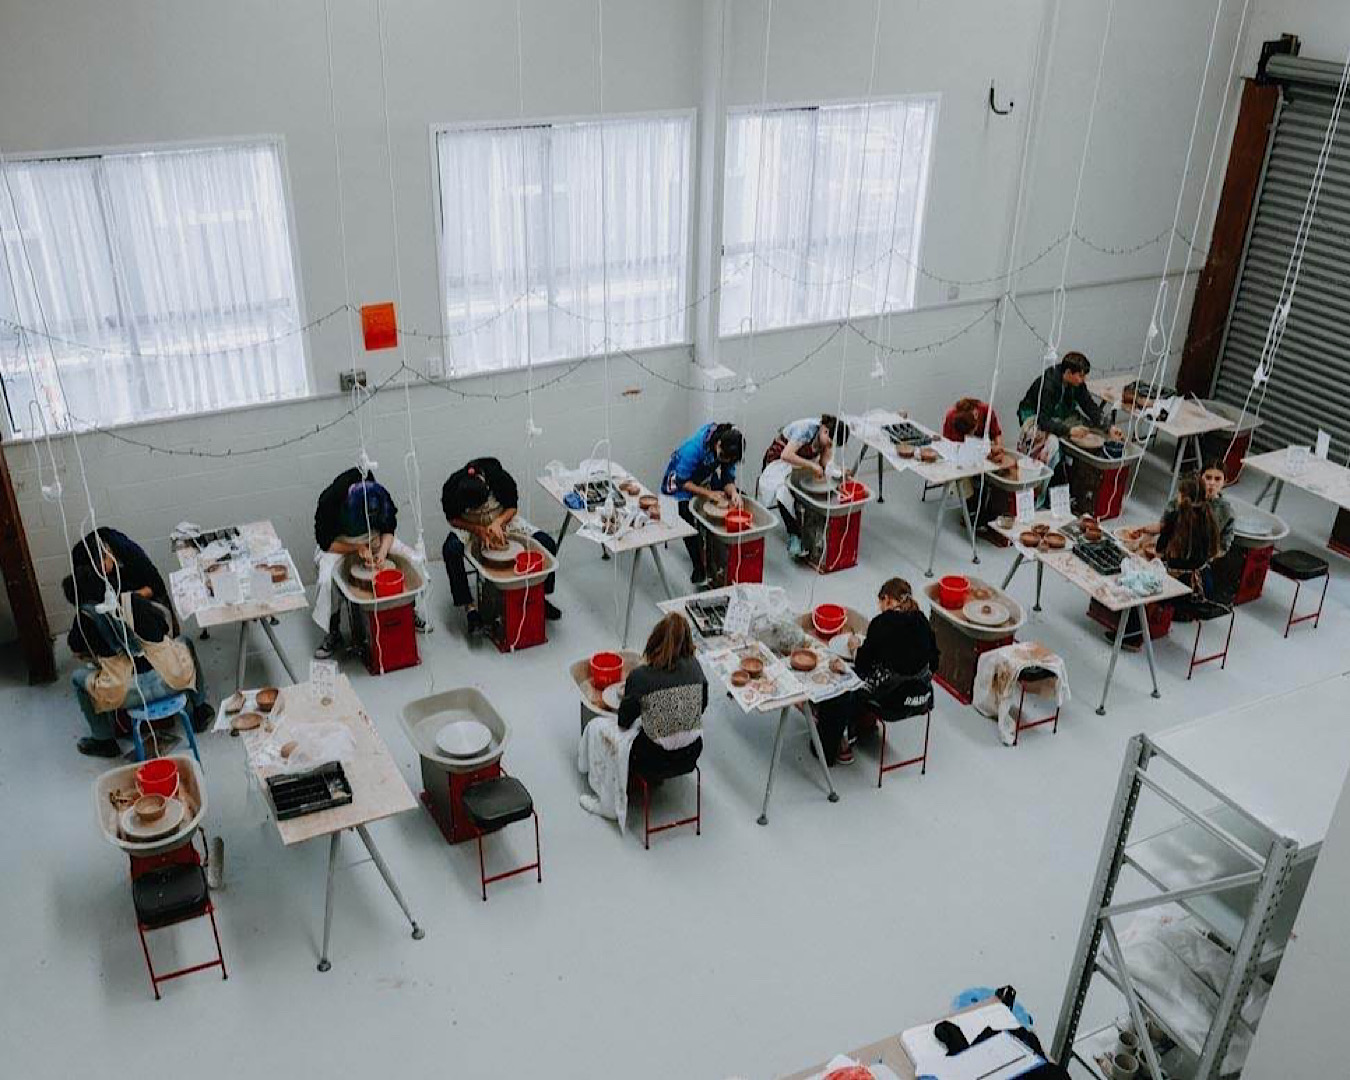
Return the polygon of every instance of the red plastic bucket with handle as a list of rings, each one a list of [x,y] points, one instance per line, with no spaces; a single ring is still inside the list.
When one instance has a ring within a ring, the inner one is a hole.
[[[950,609],[958,609],[964,605],[970,589],[970,582],[966,577],[958,575],[948,575],[939,580],[939,601],[943,608]]]
[[[373,578],[374,593],[376,597],[388,597],[400,595],[404,590],[405,581],[404,574],[399,569],[387,568],[377,572]]]
[[[589,665],[590,678],[592,685],[595,689],[600,690],[621,680],[623,672],[623,657],[615,652],[602,651],[595,654],[590,658]]]
[[[170,798],[177,795],[179,784],[179,775],[177,765],[173,760],[165,758],[155,758],[144,763],[136,770],[135,779],[137,788],[143,796],[155,794]]]
[[[817,606],[812,613],[812,623],[816,630],[822,637],[829,638],[835,636],[843,630],[846,624],[848,616],[845,608],[837,604],[826,603]]]

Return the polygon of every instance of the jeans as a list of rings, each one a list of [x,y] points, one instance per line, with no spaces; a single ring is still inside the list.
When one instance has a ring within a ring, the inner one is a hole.
[[[154,670],[136,674],[130,686],[122,708],[139,708],[143,699],[147,703],[174,696],[181,692],[186,694],[189,717],[206,701],[207,695],[201,666],[190,641],[182,638],[192,652],[196,677],[195,684],[184,691],[176,691],[167,686],[160,675]],[[93,737],[102,740],[116,739],[116,726],[117,710],[95,712],[92,701],[85,688],[88,676],[98,670],[96,666],[86,663],[77,668],[71,679],[79,706]]]
[[[790,536],[801,538],[801,530],[800,523],[793,513],[792,513],[780,503],[777,508],[780,517],[784,525],[786,533]]]
[[[692,500],[688,499],[677,500],[677,507],[679,515],[684,521],[698,530],[694,535],[685,537],[683,541],[690,558],[695,578],[703,578],[706,574],[706,560],[704,546],[704,537],[699,524],[692,514]]]
[[[467,607],[476,602],[468,581],[464,543],[460,536],[452,530],[447,536],[442,548],[442,554],[451,591],[453,604],[458,607]],[[543,530],[536,530],[531,537],[550,554],[556,556],[557,546],[555,538]],[[550,573],[545,582],[545,595],[552,594],[555,586],[555,575]]]

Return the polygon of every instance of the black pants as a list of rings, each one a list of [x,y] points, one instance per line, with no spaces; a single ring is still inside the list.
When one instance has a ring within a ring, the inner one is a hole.
[[[629,776],[637,774],[654,779],[678,776],[692,771],[704,747],[701,737],[689,745],[676,750],[666,750],[649,738],[645,732],[639,732],[634,741],[630,752],[629,763]]]
[[[869,704],[868,696],[864,690],[855,690],[816,704],[817,728],[827,766],[835,764],[844,734],[852,730],[857,720]]]
[[[698,531],[692,536],[685,537],[683,541],[690,558],[695,578],[703,578],[706,574],[706,559],[704,547],[704,537],[699,524],[692,514],[691,504],[692,500],[685,499],[677,502],[679,516]]]
[[[463,542],[456,532],[450,531],[443,545],[442,553],[454,605],[460,607],[468,606],[476,602],[469,584],[465,560],[465,550]],[[533,539],[552,555],[556,555],[557,547],[555,539],[544,530],[537,530],[532,535]],[[555,584],[555,575],[549,574],[544,587],[546,595],[553,592]]]
[[[777,509],[786,531],[789,536],[801,537],[801,528],[799,520],[779,502]]]

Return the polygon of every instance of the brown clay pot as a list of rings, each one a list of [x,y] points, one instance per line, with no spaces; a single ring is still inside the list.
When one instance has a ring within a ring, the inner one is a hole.
[[[1060,550],[1066,547],[1067,542],[1064,536],[1060,534],[1051,532],[1045,535],[1042,540],[1042,547],[1047,550]]]
[[[902,443],[897,445],[896,451],[899,457],[908,459],[914,457],[916,453],[916,448],[913,444],[907,443]]]
[[[937,451],[929,447],[925,447],[919,450],[919,457],[922,462],[927,463],[936,463],[939,459],[939,455]]]
[[[806,649],[797,649],[790,654],[789,663],[793,670],[803,672],[814,670],[818,663],[818,658],[812,650]]]
[[[764,670],[764,660],[754,656],[742,659],[740,665],[740,669],[748,673],[751,678],[756,678],[762,675]]]
[[[749,683],[752,678],[749,672],[743,669],[738,669],[731,674],[730,680],[732,685],[736,687],[743,687]]]
[[[257,691],[255,697],[255,705],[258,710],[262,712],[270,712],[275,705],[279,695],[279,690],[274,687],[266,687]]]
[[[1038,546],[1042,539],[1041,535],[1032,530],[1026,530],[1021,533],[1019,537],[1019,542],[1025,547],[1033,548]]]

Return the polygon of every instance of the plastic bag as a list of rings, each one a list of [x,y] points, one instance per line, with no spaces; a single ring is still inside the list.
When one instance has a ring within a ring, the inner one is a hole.
[[[350,761],[356,750],[354,737],[348,727],[338,722],[318,722],[291,725],[282,720],[265,742],[255,747],[253,753],[257,766],[285,773],[303,772],[330,761]]]

